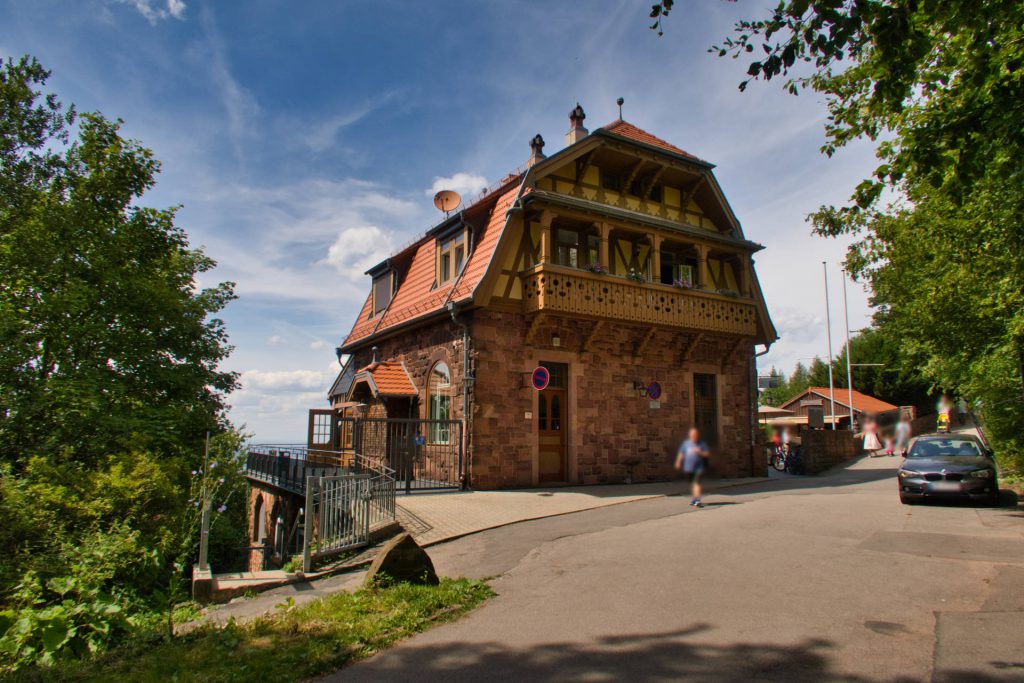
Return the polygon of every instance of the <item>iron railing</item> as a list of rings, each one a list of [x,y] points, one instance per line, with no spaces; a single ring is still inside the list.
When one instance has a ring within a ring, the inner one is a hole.
[[[335,475],[351,465],[353,457],[351,453],[318,449],[311,450],[301,445],[251,445],[248,449],[246,465],[246,476],[251,479],[272,485],[291,492],[301,494],[305,492],[307,477],[312,476],[318,477]]]
[[[343,418],[339,420],[352,436],[352,449],[358,454],[357,465],[389,468],[393,472],[396,485],[407,493],[417,490],[458,489],[464,485],[463,423],[455,420],[424,420],[412,418]]]

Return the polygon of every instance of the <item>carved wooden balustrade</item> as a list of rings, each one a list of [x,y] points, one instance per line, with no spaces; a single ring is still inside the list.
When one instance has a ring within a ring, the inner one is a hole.
[[[524,313],[548,312],[710,332],[750,336],[756,335],[757,316],[755,306],[747,300],[691,289],[681,289],[660,284],[636,282],[619,276],[600,274],[548,264],[542,264],[522,273]]]

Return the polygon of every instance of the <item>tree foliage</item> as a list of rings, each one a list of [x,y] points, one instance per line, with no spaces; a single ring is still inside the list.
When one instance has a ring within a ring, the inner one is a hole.
[[[196,550],[197,481],[222,511],[212,535],[235,547],[244,536],[244,486],[239,458],[242,438],[226,420],[224,396],[236,386],[236,376],[218,368],[230,351],[224,326],[217,314],[234,296],[231,282],[201,289],[196,278],[214,268],[214,262],[189,244],[185,232],[175,224],[175,210],[141,206],[141,196],[154,185],[160,165],[147,148],[120,135],[120,123],[94,113],[82,115],[41,91],[49,75],[33,58],[0,61],[0,520],[0,671],[93,653],[172,607]],[[210,431],[217,475],[203,469],[203,443]]]
[[[1024,72],[1024,26],[1017,0],[784,0],[762,17],[737,22],[734,34],[710,50],[718,55],[749,59],[742,90],[753,80],[785,79],[783,87],[794,95],[808,88],[824,96],[829,115],[823,152],[830,155],[856,138],[874,141],[879,162],[872,175],[855,187],[846,206],[823,206],[811,218],[817,235],[855,237],[845,262],[849,273],[871,285],[880,333],[888,336],[931,384],[979,402],[1005,464],[1024,463],[1024,225]],[[674,3],[663,1],[654,17],[659,20]]]
[[[70,447],[73,459],[101,457],[111,448],[198,446],[205,432],[223,427],[223,394],[234,388],[236,377],[216,368],[230,351],[222,321],[214,316],[233,296],[230,282],[199,290],[195,279],[215,264],[199,250],[190,249],[184,231],[174,224],[174,210],[139,207],[139,197],[154,184],[159,165],[149,150],[119,135],[120,124],[91,113],[77,118],[52,96],[43,97],[38,91],[48,75],[35,61],[25,57],[0,69],[0,336],[0,459],[16,464],[38,454]],[[77,123],[77,138],[68,143],[71,124]]]

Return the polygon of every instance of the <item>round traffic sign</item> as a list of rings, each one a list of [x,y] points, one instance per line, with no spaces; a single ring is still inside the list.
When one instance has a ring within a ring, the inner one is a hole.
[[[647,396],[652,400],[658,400],[662,393],[662,389],[660,383],[656,381],[652,381],[649,385],[647,389]]]
[[[550,380],[550,373],[548,369],[542,366],[538,366],[533,372],[531,378],[532,386],[539,391],[546,389]]]

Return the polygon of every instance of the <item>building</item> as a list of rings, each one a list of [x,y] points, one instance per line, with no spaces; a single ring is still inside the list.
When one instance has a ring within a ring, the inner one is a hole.
[[[768,424],[775,426],[806,425],[808,412],[813,407],[821,407],[825,424],[832,424],[832,417],[829,387],[810,387],[805,391],[782,404],[781,408],[793,412],[788,416],[769,420]],[[852,396],[854,417],[857,424],[862,424],[867,416],[895,419],[901,411],[899,407],[853,389]],[[835,388],[833,393],[835,406],[835,418],[840,426],[850,426],[850,391],[845,388]]]
[[[716,469],[728,476],[751,474],[761,466],[751,449],[755,424],[754,345],[770,345],[777,337],[754,272],[752,255],[763,247],[747,240],[713,173],[713,165],[621,119],[589,133],[583,125],[585,114],[579,106],[572,111],[565,148],[546,157],[541,136],[532,139],[529,163],[429,231],[423,237],[368,271],[371,291],[338,353],[348,361],[330,390],[331,409],[312,412],[309,446],[329,450],[349,447],[356,420],[405,421],[402,434],[380,435],[380,456],[397,466],[404,456],[411,476],[484,488],[658,480],[670,477],[676,446],[691,424],[700,427],[716,449]],[[531,372],[543,366],[551,380],[540,392],[531,386]],[[438,470],[435,450],[448,464]]]
[[[449,215],[415,242],[369,270],[369,293],[337,355],[346,362],[329,391],[329,407],[310,411],[307,445],[251,448],[248,458],[252,543],[251,569],[280,563],[306,546],[304,530],[323,521],[304,520],[304,508],[317,498],[308,478],[370,470],[392,474],[400,489],[473,487],[481,489],[670,479],[677,445],[693,424],[714,447],[713,469],[728,477],[763,472],[763,456],[753,451],[756,426],[755,346],[769,347],[777,338],[755,274],[752,256],[763,247],[747,240],[708,163],[620,119],[591,133],[585,129],[583,109],[572,110],[565,148],[546,157],[542,136],[533,138],[528,164]]]

